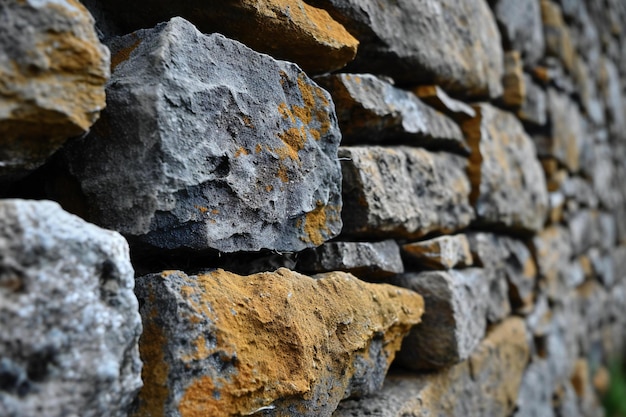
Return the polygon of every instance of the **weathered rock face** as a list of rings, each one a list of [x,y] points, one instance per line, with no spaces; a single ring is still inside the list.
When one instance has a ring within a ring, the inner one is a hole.
[[[543,157],[554,157],[561,163],[571,172],[577,172],[580,167],[580,162],[581,152],[584,146],[584,127],[581,121],[582,119],[580,113],[575,104],[565,95],[558,92],[554,89],[550,88],[548,91],[548,111],[551,124],[551,133],[547,135],[538,135],[533,138],[537,146],[538,154]]]
[[[488,282],[482,270],[476,267],[463,270],[437,271],[404,274],[390,279],[390,283],[416,291],[424,297],[425,312],[421,323],[413,329],[405,339],[397,358],[398,363],[407,368],[417,370],[437,369],[452,365],[468,358],[483,338],[485,334],[488,291]]]
[[[330,92],[337,109],[337,114],[343,138],[342,144],[350,144],[381,143],[386,144],[403,142],[409,145],[418,145],[430,148],[449,148],[459,151],[466,151],[467,146],[460,128],[454,121],[425,104],[416,96],[410,92],[396,87],[372,75],[366,74],[338,74],[315,79]]]
[[[402,84],[416,84],[433,83],[441,85],[444,89],[465,96],[497,97],[501,92],[500,80],[502,75],[502,52],[499,33],[492,13],[484,0],[440,1],[425,0],[418,2],[407,0],[396,1],[356,0],[313,0],[312,4],[326,9],[360,41],[359,51],[353,65],[348,66],[354,71],[389,75]]]
[[[466,227],[475,216],[469,204],[469,182],[464,171],[466,160],[460,156],[444,153],[432,153],[424,150],[405,147],[385,148],[373,147],[344,147],[340,149],[339,155],[342,160],[343,190],[346,205],[343,212],[350,214],[345,216],[343,233],[360,236],[419,237],[434,231],[441,232],[450,232]]]
[[[542,57],[545,46],[539,0],[497,0],[493,8],[495,16],[500,28],[504,44],[521,53],[525,65],[530,66],[534,65]]]
[[[469,174],[472,185],[471,200],[475,206],[478,220],[482,222],[519,230],[537,231],[542,228],[547,214],[548,202],[545,179],[540,165],[535,156],[535,147],[519,122],[512,114],[497,109],[487,104],[481,104],[475,107],[479,114],[476,118],[464,123],[463,127],[472,151],[470,158]]]
[[[60,200],[81,199],[86,207],[85,216],[96,223],[118,231],[144,244],[159,248],[215,249],[226,252],[265,248],[283,251],[294,251],[321,244],[338,233],[341,227],[340,167],[336,157],[340,137],[330,97],[293,64],[272,60],[218,34],[204,36],[183,19],[176,18],[153,29],[140,31],[112,41],[114,73],[107,89],[109,108],[87,138],[73,142],[64,155],[69,170],[80,186],[83,196],[59,196]]]
[[[394,239],[377,242],[327,242],[316,248],[308,250],[298,254],[297,268],[305,272],[314,273],[337,271],[345,271],[367,281],[378,280],[404,272],[404,268],[400,254],[400,248]]]
[[[325,10],[314,7],[301,0],[242,0],[228,1],[212,0],[208,1],[198,0],[179,2],[173,2],[166,0],[140,0],[132,2],[117,0],[85,0],[89,7],[105,14],[116,25],[110,29],[119,32],[114,35],[121,35],[144,28],[151,27],[177,16],[183,17],[191,22],[203,33],[219,32],[230,38],[236,39],[257,51],[266,53],[276,58],[288,60],[296,63],[308,72],[315,73],[323,73],[340,69],[353,59],[357,51],[358,41],[340,24],[329,16]]]
[[[501,319],[510,313],[509,303],[516,309],[527,314],[532,307],[537,275],[537,267],[530,250],[523,242],[509,237],[487,233],[473,233],[469,235],[470,248],[476,263],[482,265],[487,272],[492,289],[490,298],[495,304],[490,308],[492,312],[491,316],[493,320]],[[506,282],[504,294],[499,290],[503,285],[497,283],[501,281]],[[499,294],[505,295],[503,300],[495,295]]]
[[[547,122],[547,97],[545,91],[534,82],[531,76],[525,73],[524,78],[525,95],[524,100],[520,108],[517,112],[517,116],[524,122],[536,126],[544,126]]]
[[[21,176],[38,167],[69,138],[85,133],[98,117],[99,113],[105,106],[104,86],[109,76],[109,52],[98,40],[93,27],[93,19],[81,4],[75,0],[41,1],[17,1],[0,3],[0,182]]]
[[[526,100],[526,88],[521,56],[519,51],[510,51],[505,53],[504,58],[503,94],[502,99],[505,106],[517,109],[523,105]]]
[[[402,246],[402,253],[408,261],[423,267],[435,269],[450,269],[460,267],[469,266],[473,264],[473,260],[466,235],[460,234],[459,235],[443,236],[427,240],[416,242],[406,244]]]
[[[146,384],[140,394],[140,405],[136,415],[157,417],[170,416],[175,417],[249,415],[262,410],[273,416],[329,416],[343,397],[367,395],[378,390],[403,337],[411,326],[419,322],[423,309],[423,300],[418,294],[386,285],[366,284],[345,273],[338,272],[309,277],[280,268],[274,273],[240,276],[220,270],[197,276],[188,276],[181,272],[173,271],[141,277],[138,281],[138,296],[143,305],[141,312],[146,329],[140,341],[140,349],[145,362],[144,377]]]
[[[549,0],[540,0],[541,14],[544,27],[544,32],[546,51],[546,55],[557,57],[562,63],[567,70],[571,72],[573,70],[576,53],[574,45],[571,38],[570,32],[563,18],[561,8],[555,3]]]
[[[65,212],[55,203],[43,201],[1,200],[0,205],[0,320],[3,329],[0,335],[0,415],[10,417],[46,415],[59,417],[71,415],[124,417],[142,383],[140,378],[141,366],[137,345],[141,328],[137,299],[133,293],[133,271],[129,258],[128,245],[119,234],[101,229]]]
[[[417,96],[429,105],[457,121],[461,121],[475,117],[476,114],[473,108],[469,105],[461,101],[452,98],[445,93],[439,86],[433,85],[421,85],[414,88],[413,91]]]
[[[527,333],[522,320],[518,318],[510,318],[492,329],[472,356],[467,361],[433,374],[413,375],[389,375],[381,391],[367,398],[342,402],[333,417],[358,417],[368,415],[387,417],[413,416],[417,417],[446,416],[458,417],[507,416],[513,411],[529,354],[528,345],[526,341]]]
[[[570,235],[565,228],[558,226],[552,226],[547,228],[533,238],[533,244],[537,261],[538,270],[540,274],[546,282],[546,292],[553,298],[560,298],[566,295],[567,290],[575,286],[578,282],[571,282],[572,276],[568,275],[568,269],[573,255],[570,240]]]

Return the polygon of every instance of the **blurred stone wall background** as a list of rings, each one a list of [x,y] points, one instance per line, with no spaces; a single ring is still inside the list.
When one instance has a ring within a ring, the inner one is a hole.
[[[619,0],[187,0],[0,0],[0,415],[11,417],[50,416],[385,416],[604,416],[599,399],[609,386],[608,362],[624,356],[626,287],[626,3]]]

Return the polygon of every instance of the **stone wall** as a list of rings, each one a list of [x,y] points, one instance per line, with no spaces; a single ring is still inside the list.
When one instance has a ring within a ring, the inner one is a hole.
[[[599,399],[608,386],[607,362],[623,355],[626,326],[626,101],[626,4],[617,0],[240,0],[225,1],[113,0],[0,0],[0,390],[1,417],[55,416],[185,417],[206,416],[460,416],[602,416]]]

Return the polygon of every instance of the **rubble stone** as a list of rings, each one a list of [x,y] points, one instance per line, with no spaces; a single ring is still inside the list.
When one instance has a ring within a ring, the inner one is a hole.
[[[54,201],[0,200],[0,320],[2,327],[0,334],[0,415],[7,417],[42,416],[60,417],[71,416],[101,416],[124,417],[142,384],[138,342],[142,327],[138,310],[138,302],[133,292],[134,280],[127,242],[117,233],[101,229],[65,212]]]
[[[459,234],[460,235],[443,236],[427,240],[416,242],[406,244],[402,246],[402,252],[406,259],[417,264],[422,267],[437,269],[451,269],[473,265],[473,260],[468,241],[465,235]]]
[[[423,298],[411,291],[382,284],[367,284],[346,273],[337,272],[308,277],[285,269],[248,276],[239,276],[220,269],[197,276],[189,276],[179,271],[167,271],[138,278],[137,291],[145,330],[140,340],[140,350],[145,363],[143,376],[145,385],[140,394],[138,416],[171,417],[250,415],[267,409],[273,415],[308,416],[330,416],[341,399],[371,394],[379,389],[396,350],[410,327],[419,322],[423,311]]]
[[[340,166],[336,156],[340,137],[330,96],[306,76],[296,65],[271,59],[219,34],[204,35],[183,19],[176,18],[153,29],[143,30],[111,41],[115,71],[107,89],[108,108],[90,134],[65,149],[64,160],[81,193],[74,195],[64,186],[57,197],[62,201],[80,201],[85,205],[83,215],[95,223],[118,231],[148,248],[167,249],[189,248],[195,250],[215,249],[223,252],[254,251],[264,248],[282,251],[295,251],[318,245],[338,234],[341,228]]]

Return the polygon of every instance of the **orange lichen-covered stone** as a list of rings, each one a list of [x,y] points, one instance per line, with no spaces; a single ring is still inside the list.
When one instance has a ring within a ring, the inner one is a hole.
[[[94,20],[81,3],[75,0],[43,1],[2,2],[0,9],[0,179],[22,176],[40,165],[69,138],[85,133],[98,118],[99,113],[105,106],[105,95],[104,86],[109,77],[109,50],[99,42],[93,26]]]
[[[336,272],[310,277],[281,268],[275,272],[243,276],[220,270],[192,277],[176,270],[140,277],[137,286],[139,298],[145,302],[141,312],[146,330],[140,342],[144,363],[144,388],[140,395],[139,415],[147,417],[174,416],[182,417],[248,415],[260,410],[272,410],[279,415],[306,416],[329,416],[343,398],[371,393],[381,385],[389,365],[410,327],[419,322],[423,311],[423,297],[411,291],[391,286],[364,283],[348,273]]]

